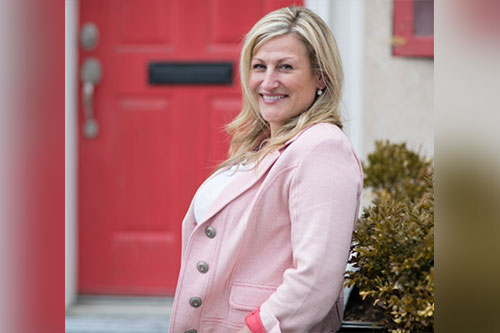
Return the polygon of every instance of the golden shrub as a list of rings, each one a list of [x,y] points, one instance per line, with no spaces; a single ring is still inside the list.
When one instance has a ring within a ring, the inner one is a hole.
[[[357,269],[346,274],[346,282],[348,286],[356,285],[363,299],[369,298],[375,306],[382,308],[386,316],[381,325],[394,332],[411,332],[433,330],[434,307],[434,200],[432,163],[407,149],[405,144],[395,144],[376,142],[376,151],[368,156],[368,164],[364,165],[365,173],[365,186],[372,188],[374,195],[373,204],[363,210],[354,234],[352,250],[354,254],[349,261]]]

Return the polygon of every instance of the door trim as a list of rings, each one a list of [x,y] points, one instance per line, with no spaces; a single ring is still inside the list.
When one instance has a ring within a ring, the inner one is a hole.
[[[65,308],[67,308],[76,301],[77,293],[77,225],[77,170],[78,142],[78,133],[77,82],[78,42],[77,37],[79,5],[79,0],[66,0],[65,3]]]

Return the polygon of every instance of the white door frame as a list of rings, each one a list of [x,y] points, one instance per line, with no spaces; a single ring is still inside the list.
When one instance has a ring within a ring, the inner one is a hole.
[[[305,7],[311,9],[320,16],[327,23],[334,35],[338,45],[342,60],[345,78],[344,83],[344,91],[341,106],[341,110],[346,132],[349,136],[357,153],[362,153],[362,142],[363,124],[362,120],[363,110],[363,66],[364,32],[364,0],[305,0]]]
[[[78,248],[77,221],[77,182],[78,132],[77,81],[78,39],[77,37],[79,5],[79,0],[65,0],[65,309],[76,301],[77,291],[77,252]]]

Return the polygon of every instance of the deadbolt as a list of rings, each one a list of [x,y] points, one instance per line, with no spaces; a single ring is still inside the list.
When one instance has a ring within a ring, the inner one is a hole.
[[[90,22],[83,25],[80,31],[80,44],[83,50],[90,51],[96,48],[99,40],[99,32],[97,26],[93,23]]]

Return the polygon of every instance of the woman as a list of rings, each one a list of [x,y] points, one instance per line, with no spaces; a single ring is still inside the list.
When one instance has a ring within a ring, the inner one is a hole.
[[[243,110],[228,127],[232,139],[228,159],[198,190],[183,222],[183,252],[181,269],[171,317],[170,332],[333,332],[339,328],[343,312],[342,290],[344,273],[349,252],[351,237],[358,211],[362,182],[361,166],[347,138],[343,132],[338,110],[342,80],[342,68],[334,39],[324,22],[309,10],[299,7],[288,7],[268,14],[258,22],[246,36],[240,60],[240,71],[243,100]]]

